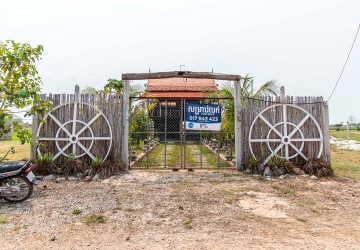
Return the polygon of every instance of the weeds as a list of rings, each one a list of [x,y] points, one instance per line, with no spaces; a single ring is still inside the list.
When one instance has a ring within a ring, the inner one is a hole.
[[[77,215],[81,214],[82,212],[82,210],[80,209],[74,209],[72,213],[72,214]]]
[[[8,222],[8,219],[6,217],[0,216],[0,224],[4,224]]]
[[[260,172],[258,168],[260,164],[260,161],[261,159],[257,157],[252,156],[251,155],[249,159],[248,159],[244,165],[245,169],[249,169],[249,170],[251,174],[255,174]]]
[[[105,217],[102,215],[85,215],[87,216],[83,216],[81,219],[82,222],[88,225],[93,224],[98,224],[105,223],[106,221]]]
[[[103,163],[104,162],[103,159],[97,156],[96,155],[95,159],[92,160],[91,165],[96,168],[99,168]]]
[[[294,196],[296,193],[296,188],[297,188],[295,184],[291,184],[289,185],[285,187],[284,187],[277,185],[272,186],[272,188],[278,191],[281,195],[288,196]]]
[[[42,155],[39,155],[37,159],[37,163],[42,164],[53,164],[54,160],[53,159],[54,155],[51,153],[49,152]]]
[[[284,194],[286,196],[294,196],[296,193],[296,185],[292,184],[286,187],[281,190],[282,194]]]
[[[193,228],[192,221],[193,223],[194,216],[191,214],[190,214],[187,219],[184,223],[184,225],[183,223],[184,229],[189,230]]]

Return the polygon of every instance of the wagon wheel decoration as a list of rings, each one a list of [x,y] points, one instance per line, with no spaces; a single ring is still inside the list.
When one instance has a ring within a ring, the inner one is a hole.
[[[320,158],[323,150],[323,135],[320,126],[314,117],[306,110],[298,106],[290,104],[276,104],[262,110],[253,121],[250,128],[249,139],[249,143],[251,154],[255,157],[253,150],[254,143],[266,143],[269,150],[271,152],[264,161],[263,166],[276,154],[285,159],[289,160],[299,155],[307,161],[308,157],[303,152],[304,146],[308,143],[319,143],[319,149],[315,157]],[[314,123],[317,131],[316,134],[319,136],[306,137],[301,127],[308,121]],[[268,130],[265,138],[256,138],[256,130],[255,132],[256,125],[260,122],[265,123]],[[276,124],[271,123],[266,117],[266,113],[275,111],[280,109],[282,116],[282,120],[274,123]],[[297,114],[301,117],[303,117],[300,122],[291,121],[291,117],[288,117],[287,110],[291,109],[295,109]]]
[[[110,124],[104,113],[94,106],[90,104],[82,102],[71,102],[62,104],[55,107],[44,116],[44,121],[52,121],[56,124],[58,128],[54,137],[42,137],[39,135],[47,134],[41,131],[45,130],[46,133],[45,125],[44,127],[41,123],[36,134],[38,143],[46,141],[54,142],[58,151],[53,157],[53,161],[61,155],[67,157],[71,154],[73,155],[74,159],[87,155],[94,160],[97,156],[92,153],[94,144],[98,141],[109,141],[109,145],[107,149],[105,149],[105,156],[101,159],[105,160],[108,156],[110,152],[112,144],[112,132]],[[94,133],[93,124],[102,117],[105,122],[101,124],[102,128],[102,131],[108,131],[108,136],[98,136]],[[62,122],[54,114],[63,109],[72,111],[72,113],[69,120]],[[95,115],[90,118],[88,122],[82,121],[77,118],[81,115],[79,114],[85,110],[93,110],[91,113]],[[40,156],[42,155],[40,147],[38,147],[37,151]],[[66,153],[70,151],[72,153]]]

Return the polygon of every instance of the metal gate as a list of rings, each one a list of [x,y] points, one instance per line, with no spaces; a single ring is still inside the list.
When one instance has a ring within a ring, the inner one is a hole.
[[[205,169],[218,168],[235,168],[233,159],[235,154],[234,139],[234,131],[192,131],[185,129],[185,107],[186,103],[222,104],[223,99],[195,99],[197,100],[175,99],[139,98],[130,98],[129,140],[129,169],[139,168],[172,169],[190,169],[201,168]]]

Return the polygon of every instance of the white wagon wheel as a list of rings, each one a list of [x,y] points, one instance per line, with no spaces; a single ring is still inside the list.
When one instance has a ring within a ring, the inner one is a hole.
[[[107,149],[105,149],[106,153],[102,160],[107,158],[110,152],[112,144],[112,132],[110,124],[104,113],[96,107],[90,104],[82,102],[70,102],[68,103],[62,104],[55,107],[44,116],[44,120],[50,119],[54,121],[59,127],[54,137],[40,137],[43,128],[43,124],[40,124],[36,134],[38,142],[45,141],[50,141],[54,142],[58,151],[53,157],[53,160],[57,159],[60,155],[69,156],[66,151],[69,147],[74,159],[87,155],[93,160],[97,157],[91,152],[93,146],[96,141],[109,141],[109,145]],[[95,135],[91,125],[102,116],[106,123],[100,125],[106,127],[105,131],[109,131],[109,136],[99,136]],[[79,109],[80,106],[85,107],[88,109],[93,109],[95,115],[87,123],[78,119],[80,110]],[[73,110],[70,120],[61,123],[58,118],[54,116],[55,111],[64,108],[68,110]],[[37,151],[40,156],[42,156],[42,154],[39,146]],[[90,143],[87,147],[84,145],[86,141],[90,141]],[[65,142],[65,146],[61,146],[59,142]],[[83,135],[86,133],[91,135]]]
[[[320,126],[314,117],[306,110],[296,105],[288,104],[276,104],[262,110],[253,121],[250,128],[249,141],[250,150],[253,156],[256,157],[253,151],[253,144],[258,143],[266,143],[269,150],[271,152],[264,161],[263,166],[276,154],[287,160],[294,158],[299,155],[307,161],[308,157],[302,152],[307,143],[320,143],[316,158],[320,158],[323,150],[323,135]],[[301,129],[304,123],[309,120],[314,123],[317,131],[318,136],[310,137],[305,137],[303,132]],[[265,138],[254,138],[255,124],[260,121],[263,122],[268,126],[269,130]],[[263,115],[272,110],[276,110],[276,108],[280,108],[282,113],[282,120],[275,122],[275,124],[272,123]],[[297,109],[297,112],[306,115],[300,120],[302,121],[296,123],[288,119],[287,110],[290,109]],[[295,152],[292,154],[289,152],[291,151]]]

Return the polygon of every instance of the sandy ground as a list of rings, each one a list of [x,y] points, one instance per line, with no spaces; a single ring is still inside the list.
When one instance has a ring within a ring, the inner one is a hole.
[[[360,249],[360,186],[358,182],[336,177],[331,179],[311,180],[307,177],[298,177],[288,180],[265,181],[233,171],[220,172],[195,170],[195,172],[135,171],[98,182],[66,182],[59,184],[52,181],[45,181],[36,187],[33,197],[27,201],[20,204],[10,204],[0,201],[0,216],[8,221],[0,224],[2,242],[1,249],[260,249]],[[89,215],[103,215],[106,223],[85,223]],[[74,209],[80,209],[81,213],[77,215],[73,214]]]

